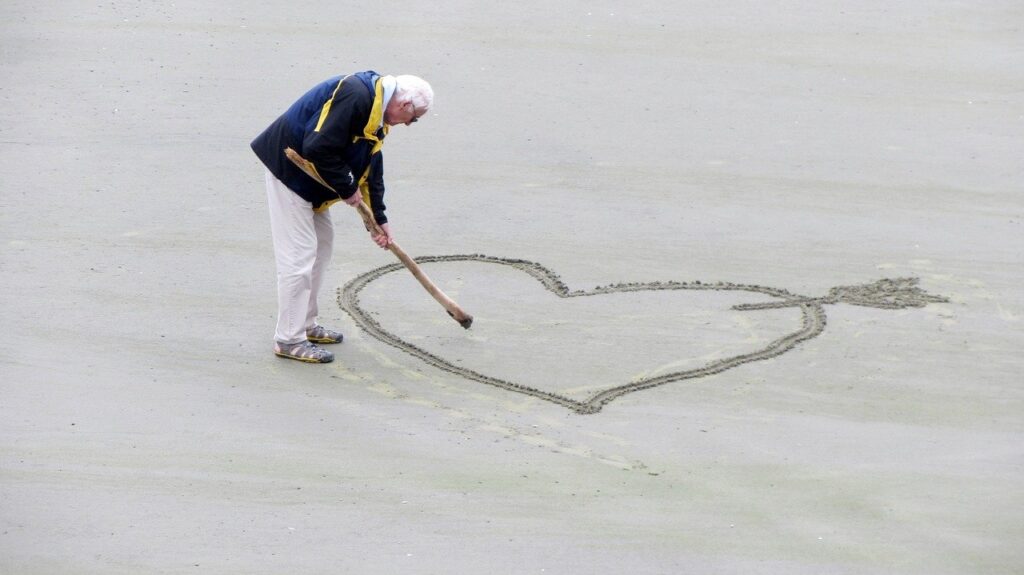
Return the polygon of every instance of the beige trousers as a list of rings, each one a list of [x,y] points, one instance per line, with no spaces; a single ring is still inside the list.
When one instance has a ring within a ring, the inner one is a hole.
[[[334,231],[329,211],[314,212],[311,204],[292,191],[267,169],[265,176],[277,273],[278,313],[275,340],[284,344],[297,343],[306,339],[306,332],[315,326],[318,313],[317,296],[322,284],[324,271],[332,258]]]

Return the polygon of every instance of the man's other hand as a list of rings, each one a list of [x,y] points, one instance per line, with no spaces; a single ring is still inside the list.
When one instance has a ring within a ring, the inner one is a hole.
[[[394,242],[387,222],[379,226],[383,232],[383,234],[370,233],[374,242],[383,249],[386,249]]]

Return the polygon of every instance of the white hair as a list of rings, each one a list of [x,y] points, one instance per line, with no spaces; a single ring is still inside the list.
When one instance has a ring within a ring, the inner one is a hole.
[[[411,101],[418,110],[427,110],[433,105],[433,90],[429,83],[417,76],[409,75],[400,75],[396,77],[396,85],[395,96],[401,102]]]

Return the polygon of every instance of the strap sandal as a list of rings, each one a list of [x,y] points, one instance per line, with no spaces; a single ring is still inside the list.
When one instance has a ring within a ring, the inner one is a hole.
[[[309,341],[303,341],[292,344],[283,344],[279,342],[275,342],[274,353],[278,356],[310,363],[328,363],[334,361],[334,354]]]
[[[344,337],[341,332],[331,330],[319,325],[315,325],[311,330],[307,331],[306,336],[309,341],[319,344],[332,344],[341,343]]]

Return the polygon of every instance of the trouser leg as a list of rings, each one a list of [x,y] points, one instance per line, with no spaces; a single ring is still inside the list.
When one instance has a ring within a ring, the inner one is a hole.
[[[333,223],[329,211],[325,210],[314,214],[313,220],[316,237],[316,255],[312,270],[312,281],[307,314],[304,326],[305,330],[309,331],[315,326],[318,313],[317,297],[322,285],[324,275],[332,256],[334,233]]]
[[[310,302],[315,302],[316,295],[313,289],[313,278],[318,249],[317,226],[311,204],[293,192],[268,170],[265,176],[277,272],[278,312],[275,340],[284,343],[296,343],[306,339],[305,334]]]

